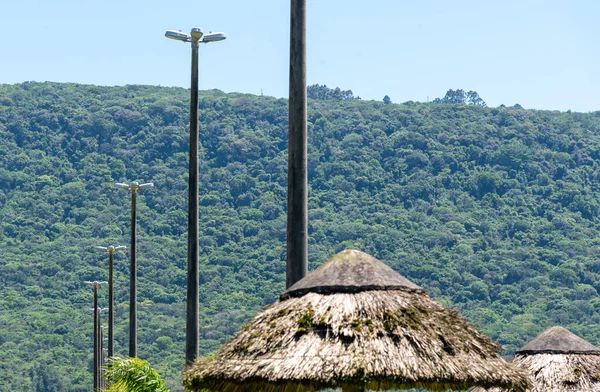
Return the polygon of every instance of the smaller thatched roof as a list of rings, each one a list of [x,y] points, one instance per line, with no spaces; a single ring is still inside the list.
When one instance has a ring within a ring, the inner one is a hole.
[[[406,389],[417,387],[435,390],[464,389],[475,385],[513,388],[523,391],[528,385],[527,378],[497,355],[500,346],[480,333],[454,310],[448,309],[428,297],[425,291],[373,257],[355,250],[347,250],[338,254],[281,295],[280,300],[262,310],[230,341],[223,346],[213,359],[199,361],[184,370],[184,383],[189,390],[200,391],[204,389],[227,392],[308,392],[341,387],[343,391]]]
[[[512,363],[527,373],[532,384],[532,388],[527,392],[600,392],[600,349],[562,327],[556,326],[545,331],[518,351]],[[498,388],[486,389],[477,387],[469,390],[471,392],[507,392],[511,390]]]
[[[516,354],[525,355],[529,355],[545,353],[552,354],[600,354],[600,349],[564,328],[559,326],[555,326],[543,332],[516,352]]]

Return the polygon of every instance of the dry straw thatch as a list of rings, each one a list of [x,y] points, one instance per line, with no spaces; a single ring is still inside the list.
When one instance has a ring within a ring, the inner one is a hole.
[[[563,327],[554,327],[542,333],[535,339],[516,352],[513,364],[527,373],[531,380],[532,386],[527,392],[600,392],[600,349],[575,335]],[[503,392],[509,390],[505,389],[493,388],[486,392]],[[485,392],[484,388],[473,388],[470,392]]]
[[[199,361],[184,371],[184,383],[189,390],[198,391],[204,389],[229,392],[274,391],[297,392],[341,387],[343,391],[403,389],[418,387],[434,390],[463,389],[476,385],[487,387],[497,386],[523,390],[528,386],[526,378],[497,355],[499,346],[477,331],[453,310],[447,309],[429,298],[423,290],[374,258],[362,252],[346,250],[340,253],[282,294],[280,300],[265,308],[237,335],[221,348],[214,359]]]

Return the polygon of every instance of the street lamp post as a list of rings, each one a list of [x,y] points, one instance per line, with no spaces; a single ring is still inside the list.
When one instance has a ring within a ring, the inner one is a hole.
[[[104,370],[105,359],[104,361],[104,330],[109,328],[106,326],[100,326],[99,335],[99,348],[100,364],[101,374],[100,376],[101,382],[100,381],[101,389],[102,390],[106,387],[105,383]],[[101,308],[103,309],[99,309],[99,313],[100,313],[104,310],[108,310],[108,308]]]
[[[104,363],[103,332],[107,327],[101,325],[101,316],[102,312],[108,310],[108,308],[102,308],[98,307],[96,311],[98,319],[97,326],[97,359],[98,363],[97,367],[98,381],[98,390],[101,391],[105,388],[104,369]]]
[[[93,302],[94,324],[94,336],[93,334],[94,347],[93,351],[94,363],[93,375],[94,381],[94,391],[99,390],[101,386],[101,375],[99,349],[100,345],[99,326],[99,321],[98,294],[98,287],[102,284],[108,283],[104,281],[85,281],[86,284],[92,286],[93,290]]]
[[[108,357],[110,358],[114,356],[114,282],[113,259],[113,254],[117,251],[126,249],[126,246],[111,246],[105,247],[101,246],[97,246],[96,249],[107,252],[109,255],[109,270],[108,291],[109,289],[108,298],[108,312]]]
[[[188,237],[187,282],[186,327],[186,360],[188,364],[194,362],[199,354],[199,270],[198,259],[199,255],[198,244],[198,53],[199,43],[205,43],[214,42],[226,39],[225,32],[211,33],[204,35],[201,28],[193,28],[189,35],[180,31],[169,30],[165,33],[165,37],[185,42],[191,42],[192,51],[191,74],[190,126],[189,172],[188,201]]]
[[[155,185],[152,183],[148,183],[140,184],[134,181],[129,184],[123,183],[115,183],[116,187],[130,191],[132,196],[131,203],[131,232],[130,255],[130,302],[129,317],[130,321],[129,326],[129,357],[137,357],[137,283],[136,276],[137,272],[136,255],[136,197],[138,190],[150,188]]]

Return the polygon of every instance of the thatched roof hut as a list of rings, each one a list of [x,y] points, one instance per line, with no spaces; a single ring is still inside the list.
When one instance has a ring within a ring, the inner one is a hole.
[[[338,254],[282,294],[279,301],[265,308],[247,324],[245,328],[220,349],[214,359],[198,361],[184,371],[184,384],[192,391],[208,390],[233,392],[270,391],[299,392],[341,387],[343,391],[403,389],[418,387],[435,390],[464,389],[476,385],[488,387],[497,386],[523,390],[528,386],[526,378],[497,355],[500,347],[460,317],[456,311],[445,308],[427,296],[424,290],[371,256],[355,250],[347,250]]]
[[[600,349],[562,327],[557,326],[547,330],[516,352],[513,364],[527,373],[531,380],[533,387],[527,391],[534,392],[581,392],[600,391]],[[486,390],[496,392],[507,391],[506,389],[493,388]],[[471,392],[484,392],[484,388],[473,388]]]

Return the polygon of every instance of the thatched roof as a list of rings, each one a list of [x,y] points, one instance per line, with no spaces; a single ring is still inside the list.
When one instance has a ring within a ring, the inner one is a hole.
[[[281,301],[291,297],[298,297],[310,292],[326,294],[331,293],[353,293],[372,290],[390,290],[423,291],[423,289],[399,274],[383,263],[366,253],[354,250],[347,250],[337,254],[303,279],[297,282],[289,288],[280,296]]]
[[[526,372],[533,386],[527,392],[600,392],[600,350],[596,347],[562,327],[554,327],[541,334],[518,351],[512,363]],[[496,388],[486,390],[482,388],[473,388],[470,392],[505,392],[509,390]]]
[[[524,355],[546,353],[555,354],[600,354],[600,349],[564,328],[559,326],[555,326],[543,332],[515,353]]]
[[[184,371],[184,383],[188,389],[236,392],[314,391],[326,388],[340,388],[352,391],[366,389],[381,390],[420,387],[434,390],[463,389],[476,385],[510,387],[523,391],[527,385],[526,377],[495,354],[501,348],[460,317],[456,311],[445,308],[428,297],[424,291],[372,257],[357,251],[343,251],[282,295],[282,299],[266,307],[210,360],[201,360]],[[324,276],[331,277],[331,284],[324,280]],[[341,292],[332,291],[334,286],[340,288]],[[348,268],[348,273],[340,270],[344,266]],[[296,296],[300,288],[304,294]],[[381,289],[363,289],[376,286]]]

